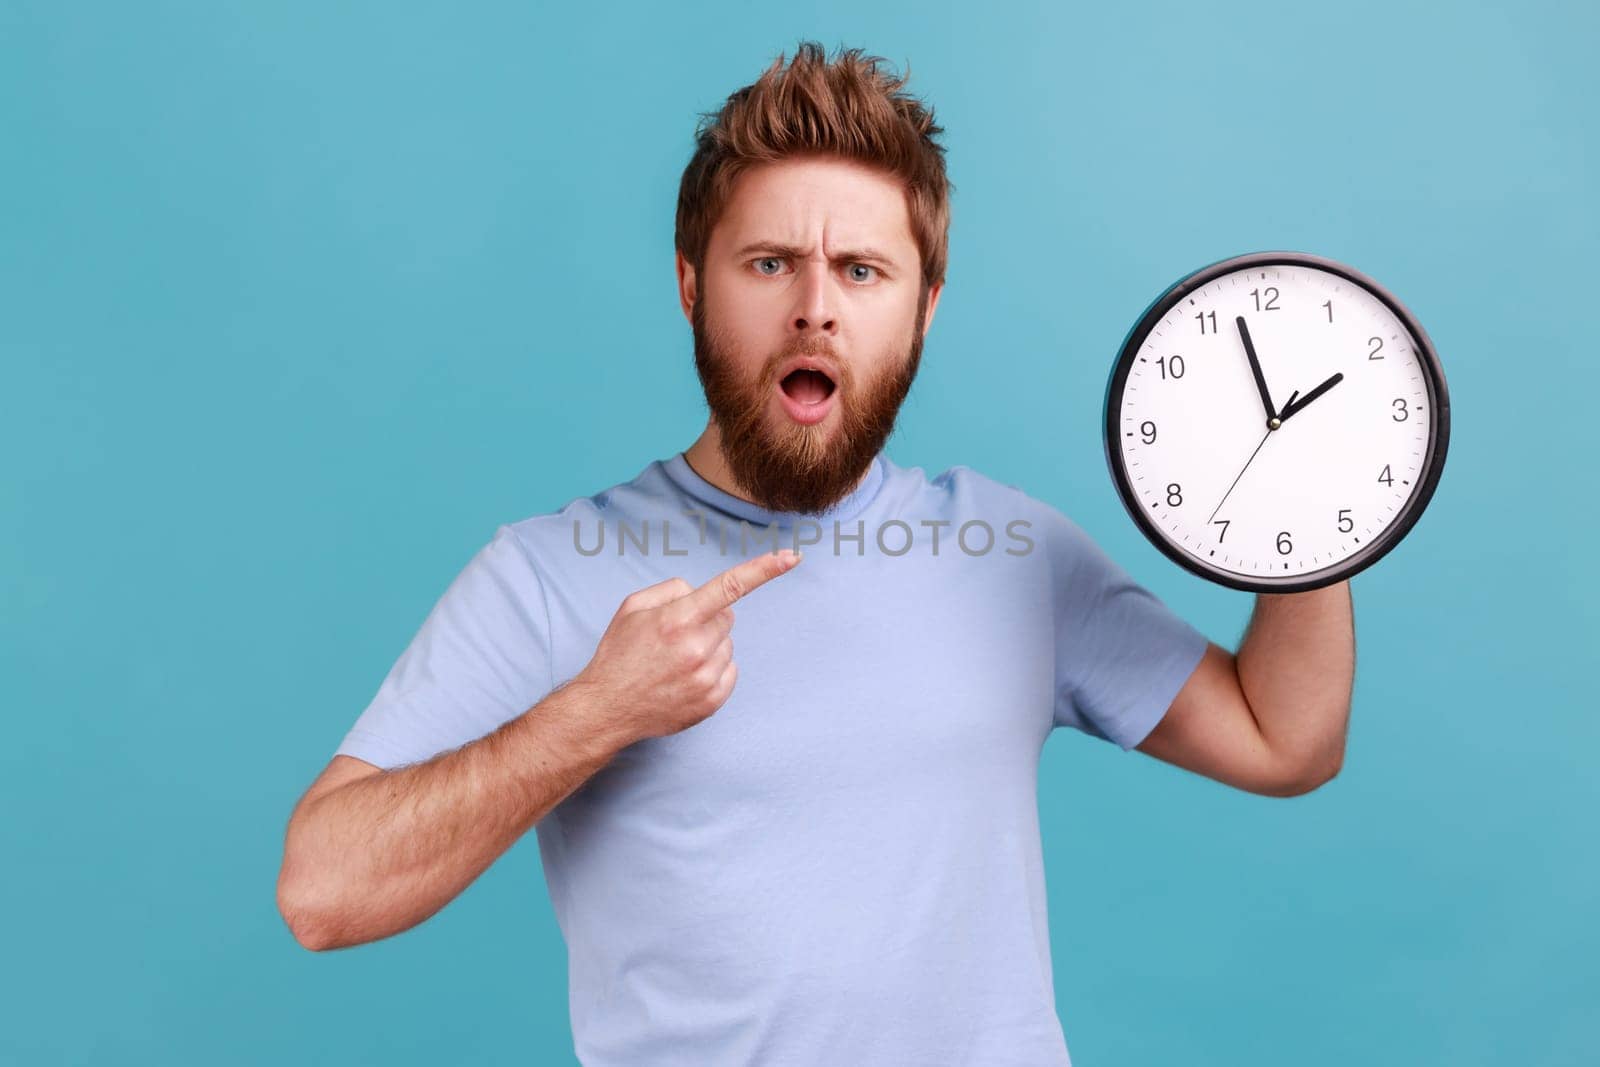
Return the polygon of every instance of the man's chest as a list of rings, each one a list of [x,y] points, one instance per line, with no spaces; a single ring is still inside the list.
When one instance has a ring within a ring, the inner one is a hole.
[[[982,557],[921,560],[809,559],[736,605],[732,638],[739,679],[719,711],[688,730],[633,744],[590,782],[578,804],[690,804],[686,817],[713,807],[804,805],[826,791],[868,797],[888,787],[905,793],[1003,782],[1031,774],[1052,724],[1055,639],[1046,583],[1038,580],[1026,560]],[[576,671],[592,652],[611,614],[596,612],[570,629],[567,647]]]

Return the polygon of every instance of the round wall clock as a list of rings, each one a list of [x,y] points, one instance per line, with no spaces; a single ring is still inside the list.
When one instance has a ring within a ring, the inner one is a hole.
[[[1168,557],[1202,578],[1236,589],[1274,593],[1306,591],[1349,578],[1386,555],[1418,521],[1442,473],[1448,443],[1449,404],[1444,374],[1429,338],[1409,311],[1376,281],[1343,264],[1302,252],[1261,252],[1229,258],[1202,268],[1172,285],[1151,304],[1126,337],[1109,378],[1105,401],[1105,446],[1109,469],[1120,496],[1141,531]]]

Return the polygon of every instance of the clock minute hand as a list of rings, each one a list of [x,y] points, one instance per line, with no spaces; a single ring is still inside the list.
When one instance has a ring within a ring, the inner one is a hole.
[[[1270,396],[1244,317],[1236,316],[1236,323],[1268,421],[1279,418],[1274,409]]]
[[[1280,422],[1287,421],[1293,414],[1297,413],[1341,381],[1343,377],[1341,372],[1333,375],[1312,390],[1297,402],[1293,396],[1278,417]]]

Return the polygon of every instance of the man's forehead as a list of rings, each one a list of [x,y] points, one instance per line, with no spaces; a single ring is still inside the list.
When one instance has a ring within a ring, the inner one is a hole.
[[[904,188],[897,179],[884,173],[844,161],[787,161],[758,167],[740,175],[717,229],[717,242],[732,250],[744,250],[749,244],[765,242],[813,251],[820,234],[829,250],[873,248],[893,258],[906,259],[917,255]]]

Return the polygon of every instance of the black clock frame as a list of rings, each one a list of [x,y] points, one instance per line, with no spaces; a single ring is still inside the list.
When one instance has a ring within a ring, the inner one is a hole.
[[[1443,470],[1449,440],[1449,398],[1444,374],[1432,342],[1415,317],[1394,295],[1370,277],[1338,261],[1306,253],[1287,251],[1266,251],[1230,256],[1194,271],[1165,290],[1145,310],[1123,342],[1108,379],[1104,402],[1104,442],[1108,467],[1122,503],[1143,534],[1170,559],[1200,577],[1230,588],[1259,593],[1292,593],[1316,589],[1347,579],[1371,566],[1395,547],[1415,525],[1432,497]],[[1242,270],[1278,266],[1306,266],[1336,275],[1370,292],[1394,313],[1409,334],[1423,372],[1434,418],[1419,482],[1400,513],[1373,541],[1347,558],[1319,570],[1278,579],[1246,576],[1212,567],[1179,547],[1146,515],[1121,458],[1120,408],[1127,377],[1142,345],[1160,320],[1186,296],[1219,277]]]

